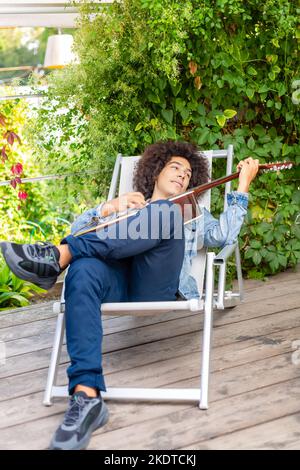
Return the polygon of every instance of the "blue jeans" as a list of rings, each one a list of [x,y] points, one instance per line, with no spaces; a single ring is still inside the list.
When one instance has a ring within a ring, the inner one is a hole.
[[[101,315],[101,304],[107,302],[144,301],[175,301],[179,283],[179,278],[184,256],[184,234],[182,217],[178,206],[167,200],[160,200],[152,203],[130,218],[130,223],[126,220],[117,223],[103,230],[104,238],[94,232],[76,237],[69,235],[60,242],[68,244],[72,257],[65,283],[65,307],[67,346],[71,364],[67,371],[69,379],[69,391],[71,395],[78,384],[106,391],[102,367],[102,339],[103,335]],[[170,213],[169,222],[161,217],[156,221],[155,238],[150,231],[152,218],[151,207],[153,203],[160,208],[170,207],[177,209]],[[147,225],[146,234],[143,238],[131,237],[130,224],[134,224],[137,228],[140,223]]]

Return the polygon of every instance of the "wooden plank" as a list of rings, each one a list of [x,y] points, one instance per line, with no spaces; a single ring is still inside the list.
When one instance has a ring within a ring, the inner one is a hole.
[[[129,448],[185,448],[195,442],[201,445],[222,438],[222,433],[244,433],[245,427],[250,431],[296,413],[294,403],[298,397],[295,382],[300,370],[290,362],[292,340],[299,339],[299,309],[293,308],[283,312],[277,310],[286,310],[286,303],[294,296],[289,305],[295,307],[300,286],[293,281],[287,283],[283,281],[276,289],[276,294],[281,291],[280,299],[274,299],[274,282],[272,298],[270,289],[257,303],[265,288],[254,289],[250,300],[243,307],[252,318],[243,319],[243,310],[234,309],[235,317],[219,316],[216,322],[214,345],[211,407],[208,412],[200,411],[189,405],[113,403],[109,404],[113,419],[92,441],[92,448],[122,449],[125,434]],[[198,386],[198,358],[200,346],[199,331],[201,323],[193,325],[196,329],[186,334],[184,328],[171,326],[171,334],[164,338],[157,331],[158,324],[130,328],[129,332],[121,331],[123,319],[119,319],[120,323],[109,324],[113,332],[105,337],[107,341],[104,357],[108,385],[128,385],[128,380],[144,386]],[[12,377],[6,385],[13,392],[0,405],[4,418],[10,421],[0,440],[9,448],[32,445],[46,447],[52,432],[60,421],[66,402],[62,401],[52,408],[43,408],[50,414],[29,413],[34,408],[39,410],[42,393],[32,393],[32,389],[39,389],[47,371],[43,367],[50,352],[49,348],[39,349],[42,341],[34,351],[9,357],[5,366],[15,364],[20,372],[25,372],[29,357],[39,364],[38,377],[35,381],[35,371]],[[26,405],[23,416],[18,415],[19,405],[23,399]],[[299,446],[299,438],[286,443],[292,448]],[[145,344],[141,344],[133,334],[138,332]],[[29,445],[22,441],[24,428]],[[64,364],[60,368],[59,375],[63,380]],[[23,338],[8,343],[22,344]],[[262,390],[266,392],[264,397],[267,402],[264,409]],[[151,447],[156,440],[162,447]],[[165,321],[167,329],[174,320]],[[6,368],[7,375],[15,369]],[[124,333],[127,333],[129,341],[125,341]],[[33,335],[38,342],[41,335]],[[45,431],[45,436],[40,436],[41,430]],[[178,382],[178,376],[186,380]],[[208,424],[202,416],[210,419]],[[231,415],[225,412],[231,408]],[[182,435],[179,427],[183,424]],[[272,314],[275,307],[278,313]],[[267,315],[264,306],[269,310]],[[214,428],[212,421],[217,422]],[[148,364],[147,368],[141,366]],[[195,413],[194,419],[191,412]]]
[[[220,434],[220,430],[225,429],[230,432],[273,420],[285,415],[299,412],[299,376],[297,378],[217,401],[211,407],[208,411],[200,410],[194,406],[184,404],[124,403],[110,403],[110,421],[105,427],[95,432],[90,448],[95,449],[171,449],[184,448],[201,437],[206,440],[216,437]],[[8,427],[3,432],[3,449],[38,449],[46,447],[53,432],[61,419],[61,414]],[[31,395],[31,408],[34,414],[34,403],[38,396]],[[62,413],[61,402],[55,409]]]
[[[229,432],[273,420],[285,415],[299,412],[299,378],[265,387],[243,394],[215,402],[208,411],[204,412],[193,407],[182,409],[182,405],[174,406],[174,411],[167,415],[151,418],[154,406],[148,406],[148,420],[111,431],[109,430],[113,423],[113,418],[117,421],[121,418],[119,410],[115,410],[116,414],[113,414],[110,425],[106,429],[106,433],[100,430],[96,432],[91,444],[90,448],[97,449],[172,449],[183,448],[196,440],[201,434],[207,440],[219,435],[221,429]]]
[[[291,352],[247,364],[247,368],[243,365],[225,369],[221,367],[219,371],[214,373],[211,382],[210,406],[214,407],[213,403],[224,398],[237,395],[300,376],[300,369],[294,366],[291,361]],[[171,387],[180,380],[180,387],[198,387],[200,382],[200,367],[198,354],[191,357],[187,356],[151,364],[146,367],[137,367],[130,370],[130,385],[127,371],[107,375],[107,386],[120,387],[124,386],[141,387]],[[40,406],[42,399],[42,393],[31,394],[0,402],[0,428],[14,425],[40,418],[56,412],[56,408],[49,410]],[[38,401],[35,407],[29,405],[35,400],[34,395]]]
[[[189,317],[187,316],[199,315],[199,312],[183,311],[168,311],[170,312],[165,312],[158,316],[138,317],[130,316],[110,318],[105,316],[103,319],[103,329],[105,335],[139,327],[161,323],[171,320]],[[0,341],[10,341],[25,338],[45,333],[45,331],[54,333],[57,316],[53,317],[55,318],[43,319],[28,323],[1,329],[0,332]]]
[[[195,347],[198,342],[184,341],[184,345],[191,345],[188,349],[178,342],[178,337],[160,342],[159,346],[155,343],[150,344],[151,349],[140,346],[126,350],[104,354],[103,359],[103,367],[108,385],[118,385],[119,377],[116,383],[111,381],[113,375],[125,374],[127,383],[130,379],[130,385],[136,383],[145,385],[148,368],[159,367],[162,359],[179,362],[183,356],[196,363],[196,368],[200,358],[200,348]],[[258,343],[258,338],[236,342],[214,348],[212,358],[211,370],[216,371],[247,364],[291,351],[293,341],[300,337],[300,327],[269,335]],[[8,377],[0,382],[0,401],[25,395],[35,392],[43,391],[45,387],[48,368],[41,368],[37,370]],[[67,383],[66,371],[67,364],[62,364],[59,368],[59,384]],[[135,368],[139,369],[144,368],[143,381],[135,378]],[[40,358],[40,354],[36,357],[30,358],[27,362],[37,362]],[[178,372],[182,377],[182,367]],[[62,357],[67,360],[66,352]],[[23,359],[27,356],[19,356]],[[168,346],[164,345],[168,342]]]
[[[274,277],[274,281],[267,280],[264,284],[260,281],[250,280],[245,280],[245,293],[246,297],[245,302],[255,302],[255,296],[252,294],[261,290],[264,295],[258,299],[272,298],[274,293],[273,286],[276,285],[276,294],[282,295],[286,295],[287,291],[300,293],[299,279],[300,277],[300,271],[295,273],[291,273],[289,278],[288,273],[281,273]],[[0,312],[0,328],[6,327],[12,324],[20,324],[44,318],[48,318],[49,314],[53,316],[52,309],[53,301],[49,302],[43,302],[38,304],[34,304],[29,306],[15,309],[7,310]],[[271,297],[265,297],[265,294],[270,293],[271,292]],[[250,287],[252,282],[256,282],[254,286]],[[115,315],[109,318],[118,318]],[[280,276],[282,274],[282,280]]]
[[[288,295],[294,292],[300,293],[299,277],[295,279],[290,281],[283,281],[278,284],[267,284],[262,287],[253,289],[253,290],[249,289],[245,292],[245,296],[244,303],[252,302],[256,302],[267,299],[273,298],[274,294],[283,296],[284,295]]]
[[[268,314],[290,309],[299,306],[299,297],[298,293],[293,293],[283,299],[279,295],[271,299],[267,299],[261,302],[261,307],[258,311],[256,303],[241,304],[233,309],[215,311],[215,325],[222,325]],[[171,311],[158,315],[144,317],[126,316],[114,317],[114,318],[103,316],[103,320],[104,334],[110,334],[115,332],[152,324],[158,323],[177,318],[182,318],[194,314],[199,315],[199,312],[181,311]],[[37,335],[46,331],[55,331],[56,315],[49,313],[49,317],[40,318],[31,316],[31,321],[15,325],[9,326],[0,330],[0,340],[5,341]]]
[[[300,449],[299,431],[300,413],[297,413],[274,420],[235,432],[223,435],[208,441],[197,442],[185,447],[185,450],[227,450],[231,449],[238,450],[279,450]]]
[[[26,307],[17,308],[0,312],[0,330],[7,327],[16,325],[20,325],[53,317],[54,318],[58,317],[53,312],[53,301],[36,304],[32,304]],[[110,318],[119,318],[120,316],[116,315],[112,315],[103,319]]]
[[[103,339],[103,345],[104,351],[109,350],[115,350],[138,344],[140,342],[147,342],[172,336],[178,334],[178,330],[182,334],[194,331],[199,327],[202,320],[199,315],[190,315],[187,317],[166,321],[167,328],[163,328],[162,324],[163,322],[136,328],[129,330],[123,331],[110,335],[105,335]],[[6,342],[7,357],[15,355],[23,354],[28,352],[35,351],[51,346],[53,341],[53,331],[42,333],[28,337]]]
[[[0,333],[2,329],[9,327],[21,325],[44,319],[52,318],[56,318],[56,316],[53,312],[52,303],[45,304],[39,304],[38,308],[31,306],[12,310],[7,313],[4,311],[0,312]]]
[[[290,268],[274,275],[267,276],[267,277],[264,281],[256,279],[244,279],[244,285],[246,290],[261,287],[266,284],[272,284],[279,285],[283,281],[288,281],[299,278],[300,274],[300,263],[293,268]],[[237,280],[235,280],[234,283],[235,287],[237,284]]]
[[[200,329],[203,322],[203,316],[193,315],[187,317],[167,321],[165,326],[161,323],[148,326],[135,328],[135,329],[104,336],[103,341],[103,352],[113,351],[135,346],[138,344],[144,344],[196,331]],[[214,328],[214,339],[219,342],[220,334],[220,330],[222,330],[221,337],[225,334],[228,338],[228,342],[246,339],[255,336],[261,336],[263,328],[267,328],[266,333],[274,328],[278,330],[283,329],[287,329],[292,325],[296,327],[300,325],[300,316],[296,308],[285,312],[284,317],[281,312],[274,314],[268,316],[268,324],[266,327],[266,316],[220,327]],[[6,350],[7,358],[18,355],[51,347],[53,340],[53,332],[46,332],[41,334],[13,341],[6,342]],[[249,334],[249,327],[251,331]]]
[[[166,338],[157,337],[157,330],[158,326],[145,327],[133,332],[124,332],[109,336],[109,341],[105,341],[105,336],[102,349],[104,354],[122,349],[120,355],[125,358],[130,365],[135,351],[136,350],[125,352],[124,349],[140,346],[138,357],[142,361],[141,355],[147,357],[153,357],[162,354],[164,358],[172,357],[177,350],[176,345],[180,348],[181,354],[188,353],[199,350],[202,339],[194,322],[189,322],[193,333],[187,333],[179,327],[177,319],[173,322],[168,322],[165,331]],[[295,327],[299,326],[300,317],[296,308],[285,313],[284,317],[279,313],[258,319],[249,320],[232,325],[227,325],[220,328],[215,328],[213,339],[213,349],[220,346],[233,343],[237,340],[242,341],[253,339],[258,344],[269,341],[273,342],[273,338],[267,338],[278,331],[290,329],[291,325]],[[13,342],[16,352],[14,360],[12,355],[7,355],[6,364],[0,368],[0,376],[2,378],[20,373],[47,366],[49,363],[51,351],[45,348],[45,341],[41,340],[39,345],[41,349],[37,349],[35,341],[29,342],[28,349],[31,353],[24,355],[19,353],[19,343],[29,339]],[[147,335],[151,336],[151,340],[145,342]],[[65,353],[62,360],[66,362],[67,358]],[[176,323],[175,327],[168,323]],[[36,349],[36,353],[32,353],[32,349]],[[282,341],[284,338],[285,333],[282,333]],[[36,336],[33,340],[37,341]],[[263,330],[264,335],[261,334]]]

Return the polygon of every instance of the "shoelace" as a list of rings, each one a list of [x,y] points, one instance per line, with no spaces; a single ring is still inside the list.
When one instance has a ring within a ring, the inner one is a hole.
[[[65,414],[63,423],[67,426],[71,426],[76,423],[76,422],[79,418],[84,407],[87,401],[82,397],[80,396],[75,396],[71,398],[70,402],[69,407]]]
[[[33,245],[29,245],[27,248],[31,256],[35,258],[39,259],[43,258],[47,256],[49,257],[51,256],[55,261],[56,259],[55,253],[53,247],[46,242],[37,242],[37,243]]]

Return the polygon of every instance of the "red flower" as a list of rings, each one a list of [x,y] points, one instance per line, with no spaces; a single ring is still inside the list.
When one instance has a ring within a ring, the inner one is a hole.
[[[11,168],[12,173],[16,175],[21,175],[21,174],[23,171],[23,167],[21,163],[16,163],[18,164],[13,165]]]
[[[28,196],[28,194],[24,191],[19,191],[18,194],[18,198],[22,200],[26,200]]]

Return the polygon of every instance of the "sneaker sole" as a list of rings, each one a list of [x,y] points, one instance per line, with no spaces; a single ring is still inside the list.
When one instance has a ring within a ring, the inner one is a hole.
[[[109,418],[109,413],[107,405],[102,401],[102,408],[97,420],[93,423],[92,423],[90,427],[87,431],[85,435],[76,445],[71,448],[68,447],[68,445],[57,445],[52,441],[49,447],[49,450],[85,450],[88,445],[91,438],[92,433],[97,429],[104,426],[108,422]]]
[[[5,242],[1,242],[0,245],[3,256],[8,266],[13,273],[19,278],[32,283],[46,290],[49,290],[56,283],[57,277],[53,280],[54,279],[42,279],[34,273],[29,273],[20,267],[14,260],[15,254],[11,247],[10,243]]]

